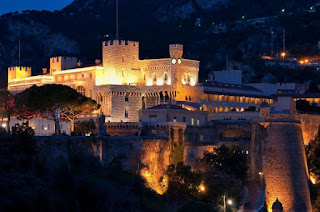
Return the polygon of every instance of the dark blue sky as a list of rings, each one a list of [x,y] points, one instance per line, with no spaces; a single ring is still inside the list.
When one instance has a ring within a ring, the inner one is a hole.
[[[70,4],[73,0],[0,0],[0,15],[4,14],[5,13],[18,11],[29,10],[47,10],[52,11],[61,9],[66,6]]]

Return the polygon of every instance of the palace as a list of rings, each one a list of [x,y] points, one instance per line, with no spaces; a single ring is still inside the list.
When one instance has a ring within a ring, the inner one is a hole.
[[[95,113],[102,113],[107,117],[106,120],[112,122],[130,122],[139,121],[138,112],[140,110],[171,101],[185,101],[199,103],[203,92],[203,87],[198,86],[199,61],[191,60],[183,58],[183,46],[178,44],[169,45],[170,58],[139,60],[139,42],[121,40],[103,41],[102,50],[102,63],[87,67],[79,67],[76,58],[62,57],[58,57],[50,58],[50,68],[48,72],[45,68],[42,76],[31,76],[31,68],[27,67],[10,67],[8,70],[8,90],[13,93],[20,92],[33,85],[40,86],[46,84],[54,84],[54,83],[67,85],[75,89],[80,93],[97,101],[101,106],[100,110]]]

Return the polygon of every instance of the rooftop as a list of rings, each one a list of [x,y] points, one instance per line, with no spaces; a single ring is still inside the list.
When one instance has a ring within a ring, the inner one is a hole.
[[[204,87],[213,87],[222,88],[235,89],[240,90],[255,91],[259,91],[259,92],[261,91],[251,86],[246,85],[232,84],[226,83],[222,83],[214,81],[212,82],[208,82],[204,83]]]

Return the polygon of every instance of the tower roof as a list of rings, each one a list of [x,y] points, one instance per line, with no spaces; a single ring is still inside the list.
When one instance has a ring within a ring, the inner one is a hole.
[[[276,209],[283,210],[283,208],[282,204],[278,199],[278,197],[274,203],[273,202],[272,209]]]

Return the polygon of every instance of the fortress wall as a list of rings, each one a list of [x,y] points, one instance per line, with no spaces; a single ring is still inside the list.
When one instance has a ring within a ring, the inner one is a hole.
[[[143,137],[100,137],[96,138],[72,137],[36,137],[37,143],[40,150],[39,156],[40,161],[45,164],[49,172],[54,172],[56,167],[62,162],[69,164],[70,160],[79,157],[89,160],[93,157],[99,160],[101,164],[107,167],[111,165],[121,165],[124,170],[139,173],[146,180],[147,186],[161,194],[168,188],[166,183],[165,170],[170,163],[171,149],[171,143],[166,139],[158,137],[159,138]]]
[[[297,119],[299,119],[301,123],[302,132],[303,136],[304,144],[307,145],[308,145],[310,141],[314,140],[318,132],[320,125],[320,115],[308,114],[298,114],[297,117]]]
[[[266,185],[266,203],[269,211],[271,211],[271,207],[274,201],[278,198],[283,205],[285,212],[294,211],[312,211],[310,196],[308,185],[308,179],[306,159],[301,128],[300,124],[289,122],[274,122],[270,123],[265,123],[267,135],[263,144],[263,154],[262,158],[263,170],[263,174]]]

